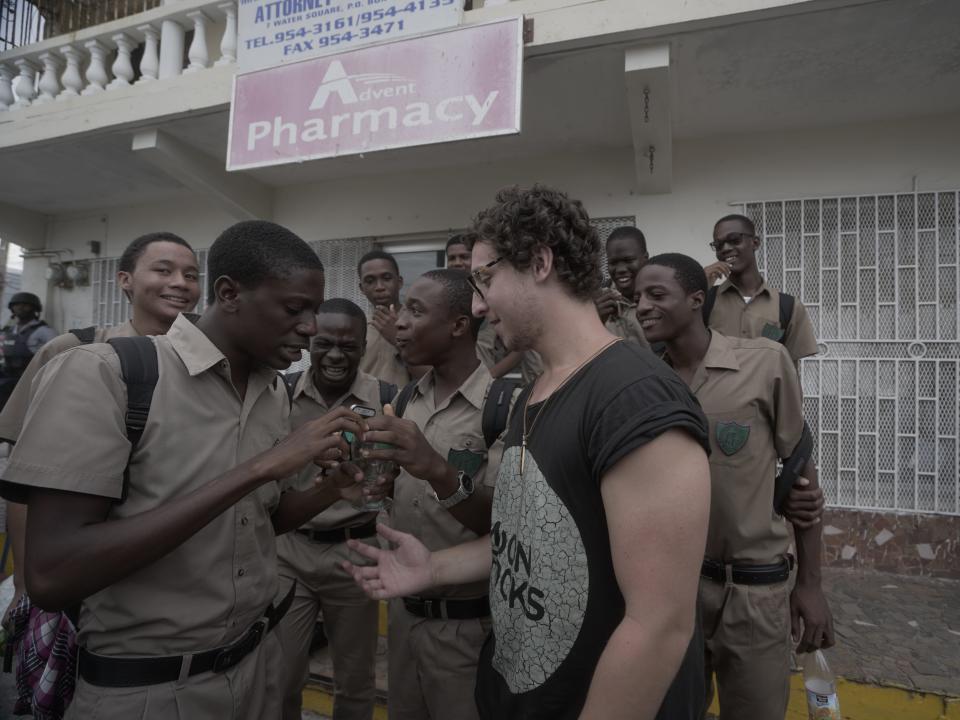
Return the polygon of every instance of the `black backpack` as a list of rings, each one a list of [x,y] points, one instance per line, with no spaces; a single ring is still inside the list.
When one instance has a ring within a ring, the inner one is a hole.
[[[127,388],[127,408],[125,416],[126,433],[131,445],[131,457],[143,434],[153,395],[159,376],[157,353],[155,344],[148,336],[112,338],[106,341],[114,348],[120,361],[122,376]],[[69,330],[82,344],[91,344],[95,341],[96,327]],[[125,495],[126,481],[123,488]],[[125,468],[125,480],[127,472]]]
[[[394,396],[396,395],[397,389],[395,385],[378,379],[379,387],[379,396],[381,407],[393,401]],[[282,375],[289,399],[292,405],[295,389],[297,384],[304,371],[299,371]]]
[[[779,323],[784,332],[777,342],[785,345],[787,340],[787,329],[794,310],[795,302],[795,298],[791,295],[781,292],[779,294]],[[708,291],[703,307],[703,315],[705,324],[709,327],[709,323],[712,312],[718,293],[718,286],[712,286]]]
[[[494,379],[491,385],[483,407],[481,422],[482,432],[488,450],[500,436],[506,428],[511,406],[511,399],[516,389],[522,385],[520,381],[504,377]],[[402,389],[394,404],[394,412],[397,417],[402,417],[406,407],[413,394],[418,381],[412,381]]]

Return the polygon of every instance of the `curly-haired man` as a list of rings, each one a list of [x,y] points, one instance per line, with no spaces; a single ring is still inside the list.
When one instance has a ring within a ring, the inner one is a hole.
[[[385,528],[382,533],[397,544],[396,550],[357,549],[378,561],[375,567],[350,569],[373,597],[415,593],[423,587],[488,578],[494,631],[480,658],[476,696],[481,718],[544,720],[558,718],[697,718],[703,712],[702,659],[694,633],[697,584],[706,533],[709,501],[707,421],[683,382],[647,350],[614,337],[603,327],[592,299],[600,284],[599,240],[582,206],[556,190],[537,185],[530,189],[505,188],[473,224],[477,237],[472,253],[474,314],[486,317],[509,350],[536,350],[543,358],[544,372],[521,396],[507,432],[494,499],[490,537],[431,554],[411,537]]]

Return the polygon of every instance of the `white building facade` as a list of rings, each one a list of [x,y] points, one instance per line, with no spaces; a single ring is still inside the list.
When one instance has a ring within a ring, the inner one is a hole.
[[[828,559],[833,563],[960,577],[960,36],[960,5],[952,0],[688,0],[517,0],[464,11],[464,25],[521,15],[526,19],[522,132],[512,136],[417,147],[229,173],[225,171],[229,109],[236,54],[236,3],[184,0],[0,54],[0,239],[28,249],[21,286],[45,298],[48,321],[60,329],[123,321],[125,309],[112,280],[116,258],[131,239],[146,232],[168,229],[203,250],[229,223],[261,217],[288,226],[315,246],[328,268],[328,295],[357,298],[355,265],[361,254],[375,245],[397,253],[408,279],[436,264],[447,235],[464,227],[503,185],[549,183],[580,199],[603,230],[634,223],[646,233],[651,253],[679,250],[708,263],[713,222],[725,213],[743,212],[755,218],[764,240],[764,267],[769,281],[804,300],[816,325],[822,353],[802,364],[808,419],[816,426],[821,476],[831,507],[824,530]],[[50,263],[65,264],[79,280],[47,281]]]

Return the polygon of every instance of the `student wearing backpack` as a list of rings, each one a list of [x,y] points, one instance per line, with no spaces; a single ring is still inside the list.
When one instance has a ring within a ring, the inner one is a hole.
[[[71,348],[91,342],[105,342],[111,338],[165,333],[180,312],[192,311],[200,297],[198,262],[193,249],[183,238],[169,232],[155,232],[136,238],[125,249],[119,261],[116,281],[131,303],[132,319],[116,327],[92,327],[70,331],[55,338],[41,348],[32,359],[0,416],[0,438],[14,444],[19,437],[30,401],[32,381],[50,359]],[[19,686],[18,708],[36,714],[45,713],[48,718],[60,715],[72,693],[74,676],[66,672],[57,678],[59,692],[56,699],[35,691],[35,683],[25,676]],[[24,549],[27,506],[9,501],[7,511],[8,530],[14,559],[15,596],[7,610],[7,616],[19,606],[24,593]],[[42,648],[25,647],[17,650],[31,666],[38,663],[35,653],[44,653]],[[19,610],[24,628],[32,614],[28,604]],[[57,661],[48,655],[44,658],[48,664]],[[18,679],[23,673],[18,666]]]
[[[711,246],[716,253],[718,262],[706,267],[708,281],[711,285],[721,278],[726,278],[719,287],[709,291],[703,307],[708,326],[729,337],[748,338],[764,337],[784,344],[798,368],[801,359],[814,355],[818,352],[814,330],[805,306],[793,297],[768,286],[759,271],[755,254],[760,242],[753,221],[742,215],[734,214],[723,217],[715,224]]]
[[[298,583],[293,603],[277,630],[282,645],[286,668],[283,720],[300,720],[303,690],[309,671],[310,647],[317,616],[321,611],[333,661],[335,690],[333,713],[335,720],[372,720],[375,702],[375,659],[378,634],[379,604],[366,597],[340,565],[351,557],[345,541],[351,537],[376,544],[376,512],[359,509],[342,500],[276,540],[281,584]],[[311,340],[310,370],[284,375],[291,401],[290,425],[293,430],[335,408],[359,404],[383,413],[383,406],[393,400],[398,388],[359,370],[366,345],[367,321],[362,309],[348,299],[327,299],[318,309],[317,332]],[[317,471],[311,462],[298,473],[297,488],[310,488]]]
[[[209,306],[196,323],[180,314],[163,337],[119,339],[136,348],[147,382],[130,382],[129,354],[104,343],[79,346],[51,360],[36,379],[30,410],[0,487],[4,496],[28,502],[26,584],[33,601],[45,610],[65,609],[80,602],[78,680],[67,718],[271,718],[280,715],[280,645],[273,630],[292,600],[292,589],[278,588],[275,535],[296,527],[356,487],[338,472],[324,476],[311,490],[281,492],[281,484],[308,463],[334,461],[348,450],[338,432],[361,432],[358,416],[340,408],[284,437],[288,398],[278,373],[299,357],[316,331],[315,311],[323,299],[323,266],[311,248],[292,232],[271,223],[252,220],[229,227],[211,247],[208,260]],[[148,408],[138,407],[143,430],[138,442],[128,436],[129,395],[139,396],[152,380]]]
[[[508,410],[513,387],[493,390],[494,380],[476,355],[475,343],[478,320],[471,315],[471,291],[465,272],[445,269],[426,272],[410,288],[397,318],[397,346],[407,364],[433,366],[417,383],[406,386],[397,399],[397,417],[381,416],[370,419],[364,441],[392,443],[396,449],[370,451],[369,458],[395,461],[402,469],[394,484],[394,500],[390,515],[390,526],[416,536],[429,548],[436,551],[478,538],[489,531],[493,486],[499,465],[500,443],[495,441],[496,430],[488,428],[485,438],[483,415],[494,416],[497,408]],[[419,596],[392,599],[389,610],[389,713],[391,720],[468,719],[477,717],[473,694],[479,652],[491,625],[486,581],[429,588]],[[501,414],[501,430],[506,424],[506,412]]]

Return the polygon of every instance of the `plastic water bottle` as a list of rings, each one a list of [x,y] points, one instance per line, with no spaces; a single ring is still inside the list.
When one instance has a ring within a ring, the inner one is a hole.
[[[809,720],[842,720],[836,688],[835,678],[820,650],[806,654],[803,663],[804,684],[806,692]]]

